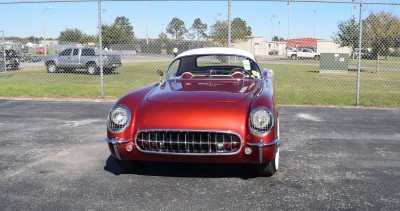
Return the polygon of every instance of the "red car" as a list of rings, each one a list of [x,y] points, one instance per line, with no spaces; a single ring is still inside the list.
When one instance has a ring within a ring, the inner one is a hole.
[[[279,166],[279,127],[278,112],[275,106],[273,94],[273,71],[265,69],[261,71],[253,56],[247,52],[231,48],[202,48],[187,51],[175,57],[170,65],[165,79],[158,83],[130,92],[116,102],[110,112],[108,117],[106,141],[110,151],[119,166],[125,169],[132,169],[142,161],[181,162],[204,163],[224,163],[253,164],[260,176],[271,176],[276,172]],[[159,69],[158,74],[163,77],[163,72]]]
[[[44,54],[45,53],[45,49],[42,47],[40,47],[38,48],[36,53],[39,54]],[[48,53],[48,49],[46,49],[46,53]]]

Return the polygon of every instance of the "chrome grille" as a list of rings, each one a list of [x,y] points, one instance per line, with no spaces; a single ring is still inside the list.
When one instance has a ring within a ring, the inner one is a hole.
[[[209,154],[233,154],[241,150],[241,140],[240,136],[232,132],[206,131],[139,131],[136,136],[136,145],[140,151],[146,152],[176,154],[202,154],[200,155]]]

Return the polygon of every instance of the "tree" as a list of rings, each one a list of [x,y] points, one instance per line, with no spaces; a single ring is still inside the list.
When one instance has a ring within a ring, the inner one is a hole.
[[[61,32],[58,39],[61,42],[73,42],[75,43],[82,42],[82,40],[84,36],[83,32],[77,29],[66,29],[66,30]]]
[[[84,33],[80,30],[76,29],[66,29],[66,30],[61,32],[58,38],[59,41],[62,42],[82,43],[95,42],[96,38],[95,36],[91,36]]]
[[[200,41],[200,39],[206,39],[207,37],[206,31],[207,29],[207,24],[202,22],[199,17],[198,19],[195,19],[190,29],[191,30],[192,30],[197,38],[198,41]]]
[[[186,34],[188,30],[186,29],[185,24],[183,21],[176,17],[171,20],[171,21],[168,25],[166,29],[166,31],[167,33],[172,35],[174,38],[176,42],[177,45],[179,40],[183,40],[184,35]]]
[[[252,31],[250,26],[247,26],[246,21],[243,20],[243,19],[236,17],[238,18],[233,19],[232,22],[232,36],[231,34],[232,43],[237,43],[235,42],[241,41],[248,40],[248,36],[251,36],[252,32]]]
[[[272,41],[282,41],[285,40],[281,37],[279,38],[278,36],[274,36],[272,39]]]
[[[243,19],[237,17],[237,18],[233,19],[231,25],[231,43],[235,43],[248,40],[252,33],[251,27],[246,25],[246,21],[242,20]],[[211,26],[210,38],[215,42],[222,46],[227,46],[228,40],[228,21],[223,21],[217,20],[215,24]]]
[[[364,40],[367,45],[372,48],[372,53],[379,55],[387,56],[389,52],[389,48],[393,48],[398,46],[398,43],[397,43],[400,32],[400,19],[389,12],[382,11],[376,14],[372,13],[366,18],[365,23],[365,33],[366,35]]]
[[[400,22],[399,18],[388,12],[383,11],[376,14],[372,12],[365,20],[362,20],[363,27],[362,48],[371,48],[373,54],[378,55],[388,55],[389,48],[394,48],[399,47]],[[359,24],[353,18],[348,21],[338,23],[339,32],[335,33],[334,40],[342,46],[346,46],[351,47],[353,51],[358,48],[359,36]]]
[[[128,18],[127,18],[123,16],[121,17],[117,17],[112,25],[103,25],[102,27],[103,45],[105,46],[109,46],[115,44],[132,44],[134,40],[134,36],[133,27],[130,22]]]
[[[357,48],[359,41],[359,24],[355,22],[357,21],[353,18],[348,21],[342,21],[338,23],[338,27],[339,31],[334,35],[333,39],[343,47],[345,46],[350,47],[354,52],[355,48]]]
[[[162,49],[165,49],[169,42],[169,40],[167,34],[163,32],[162,31],[159,35],[159,38],[158,38],[160,45],[161,43]]]

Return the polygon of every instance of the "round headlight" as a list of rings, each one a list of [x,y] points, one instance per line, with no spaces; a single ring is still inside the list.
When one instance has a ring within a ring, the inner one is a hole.
[[[250,128],[252,133],[256,135],[261,136],[266,135],[266,134],[273,126],[273,117],[272,113],[268,108],[264,107],[258,107],[254,109],[253,109],[251,113],[250,114]]]
[[[123,105],[115,105],[111,110],[109,114],[108,122],[107,126],[110,131],[114,133],[119,133],[124,131],[128,125],[130,121],[130,109]]]
[[[128,117],[128,113],[126,109],[119,107],[117,108],[111,112],[111,119],[115,124],[120,125],[125,125],[127,123]]]

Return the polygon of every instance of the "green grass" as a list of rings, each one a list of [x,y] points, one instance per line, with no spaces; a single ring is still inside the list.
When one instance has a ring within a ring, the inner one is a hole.
[[[291,65],[274,65],[262,64],[263,67],[267,67],[275,71],[276,75],[274,82],[275,87],[276,101],[281,104],[297,104],[320,105],[355,105],[356,101],[357,71],[350,71],[347,73],[319,73],[319,67]],[[360,78],[360,105],[369,106],[400,107],[400,67],[399,70],[381,70],[378,72],[362,70]]]
[[[399,57],[386,57],[388,58],[382,57],[379,66],[382,67],[399,67],[400,70],[400,61]],[[291,63],[294,64],[298,62],[300,63],[304,63],[305,62],[311,64],[319,65],[320,61],[319,60],[309,59],[298,59],[300,60],[285,59],[286,61]],[[361,65],[364,66],[370,66],[374,67],[377,66],[378,62],[379,61],[375,60],[362,59],[361,61]],[[348,64],[350,65],[357,66],[359,60],[350,58],[348,60]]]
[[[274,70],[276,74],[274,81],[275,89],[275,98],[278,104],[336,105],[354,105],[356,100],[356,91],[357,71],[352,71],[342,74],[337,74],[319,73],[319,66],[314,66],[287,64],[260,64],[260,66]],[[25,97],[79,97],[98,98],[101,94],[100,75],[88,75],[84,72],[72,73],[61,73],[51,74],[47,73],[44,66],[40,66],[21,69],[22,70],[4,72],[0,73],[0,96],[16,97],[20,96]],[[400,107],[400,69],[395,68],[390,70],[380,70],[379,72],[367,71],[362,71],[360,85],[360,105],[367,106],[394,107]],[[115,74],[104,75],[105,91],[105,97],[118,98],[129,91],[134,90],[149,84],[157,82],[159,78],[156,73],[157,69],[167,70],[169,62],[146,62],[142,63],[124,63],[122,67],[118,68]]]
[[[73,73],[62,73],[49,74],[44,67],[32,67],[14,71],[0,72],[0,96],[26,96],[35,97],[52,96],[56,97],[61,96],[86,97],[99,97],[101,94],[101,82],[100,75],[87,75],[84,70]],[[156,73],[156,69],[167,69],[169,63],[160,62],[158,63],[128,63],[117,69],[115,74],[104,74],[104,81],[105,95],[112,97],[119,97],[127,92],[158,81],[159,77]]]

